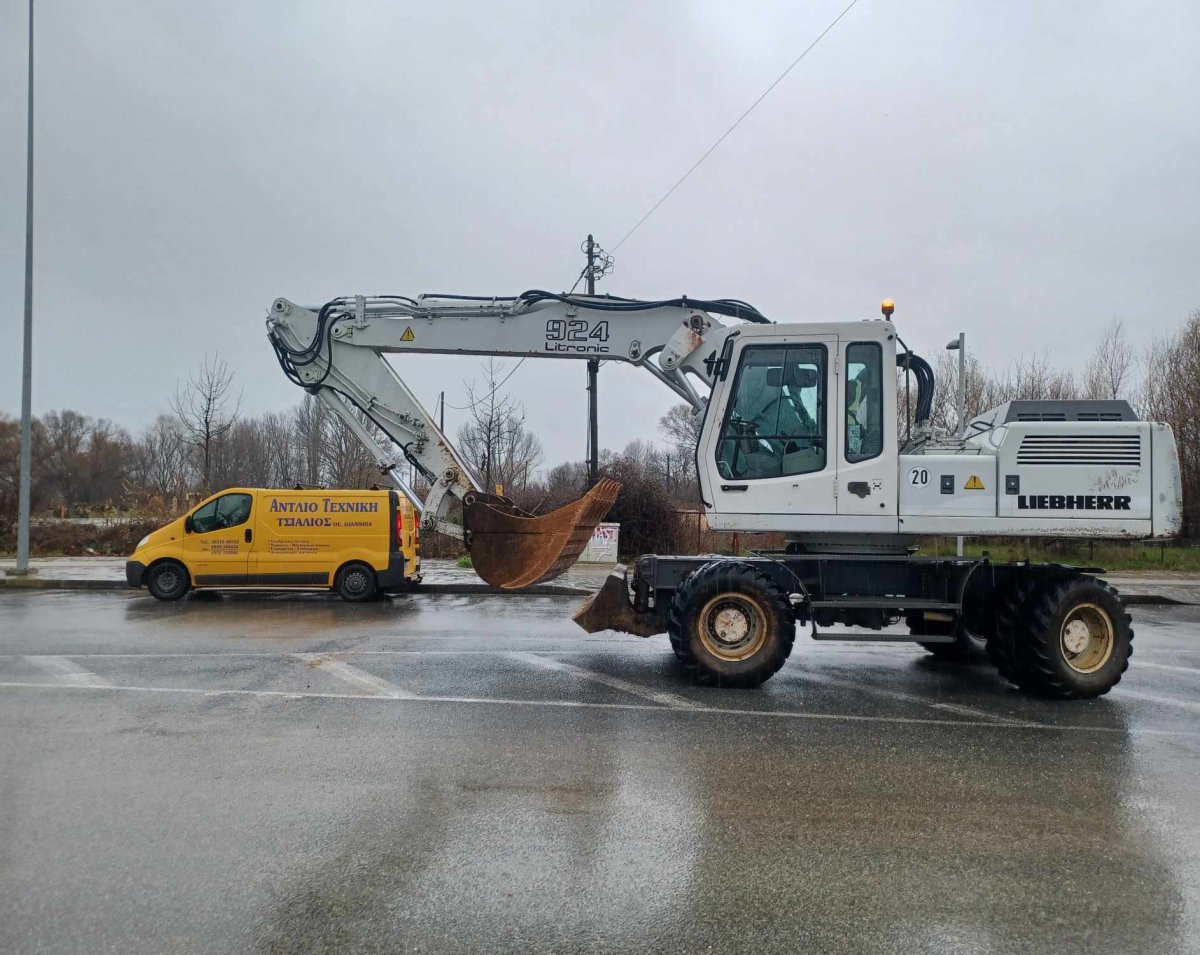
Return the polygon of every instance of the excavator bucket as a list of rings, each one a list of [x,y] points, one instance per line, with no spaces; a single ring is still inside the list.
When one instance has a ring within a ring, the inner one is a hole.
[[[518,508],[507,498],[478,492],[468,495],[464,501],[464,525],[467,531],[472,564],[479,577],[489,584],[507,590],[521,589],[549,580],[561,574],[577,560],[591,538],[596,527],[614,503],[621,485],[610,479],[602,479],[577,501],[540,516],[531,515]]]

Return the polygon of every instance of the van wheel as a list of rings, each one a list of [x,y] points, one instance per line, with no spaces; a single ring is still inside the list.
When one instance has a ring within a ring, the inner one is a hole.
[[[377,590],[377,578],[374,570],[364,563],[352,562],[341,567],[335,577],[333,590],[347,602],[364,602],[373,598]]]
[[[147,587],[150,594],[161,601],[175,601],[181,599],[190,589],[190,580],[186,568],[181,564],[172,560],[164,560],[152,566],[147,574]]]

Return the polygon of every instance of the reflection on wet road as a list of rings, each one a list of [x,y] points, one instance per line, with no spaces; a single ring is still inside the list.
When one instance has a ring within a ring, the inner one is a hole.
[[[356,607],[321,598],[190,600],[167,606],[137,595],[0,593],[0,950],[539,951],[1161,952],[1200,950],[1200,611],[1180,607],[1137,613],[1134,668],[1108,698],[1075,704],[1029,699],[1004,686],[987,667],[940,664],[915,647],[799,642],[790,664],[760,691],[717,691],[687,684],[663,639],[582,635],[569,620],[570,599],[410,597]]]

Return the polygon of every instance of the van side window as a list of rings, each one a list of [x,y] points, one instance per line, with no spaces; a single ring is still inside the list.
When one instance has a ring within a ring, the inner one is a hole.
[[[196,533],[204,533],[236,526],[245,523],[250,515],[253,497],[248,494],[235,493],[224,495],[198,509],[192,516],[193,528]]]
[[[727,479],[751,479],[797,475],[821,471],[826,466],[826,350],[824,345],[750,346],[744,349],[716,452],[719,473]]]
[[[883,447],[882,349],[878,343],[855,343],[847,346],[846,406],[845,423],[845,459],[851,463],[863,461],[879,456]]]

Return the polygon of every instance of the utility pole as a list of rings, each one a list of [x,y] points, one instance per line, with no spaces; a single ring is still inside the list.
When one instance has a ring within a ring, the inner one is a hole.
[[[445,393],[443,391],[439,393],[439,429],[444,435],[445,426],[444,422],[445,398]]]
[[[589,486],[594,486],[598,480],[598,428],[597,405],[597,381],[599,362],[598,358],[589,358],[587,362],[588,420],[588,464]],[[587,269],[587,293],[590,297],[595,294],[595,251],[596,247],[593,235],[589,234],[586,241]]]
[[[31,573],[29,566],[31,502],[31,455],[32,433],[31,406],[32,368],[33,221],[34,43],[33,0],[29,0],[27,139],[27,176],[24,309],[21,423],[19,462],[19,494],[16,574],[22,575]]]

